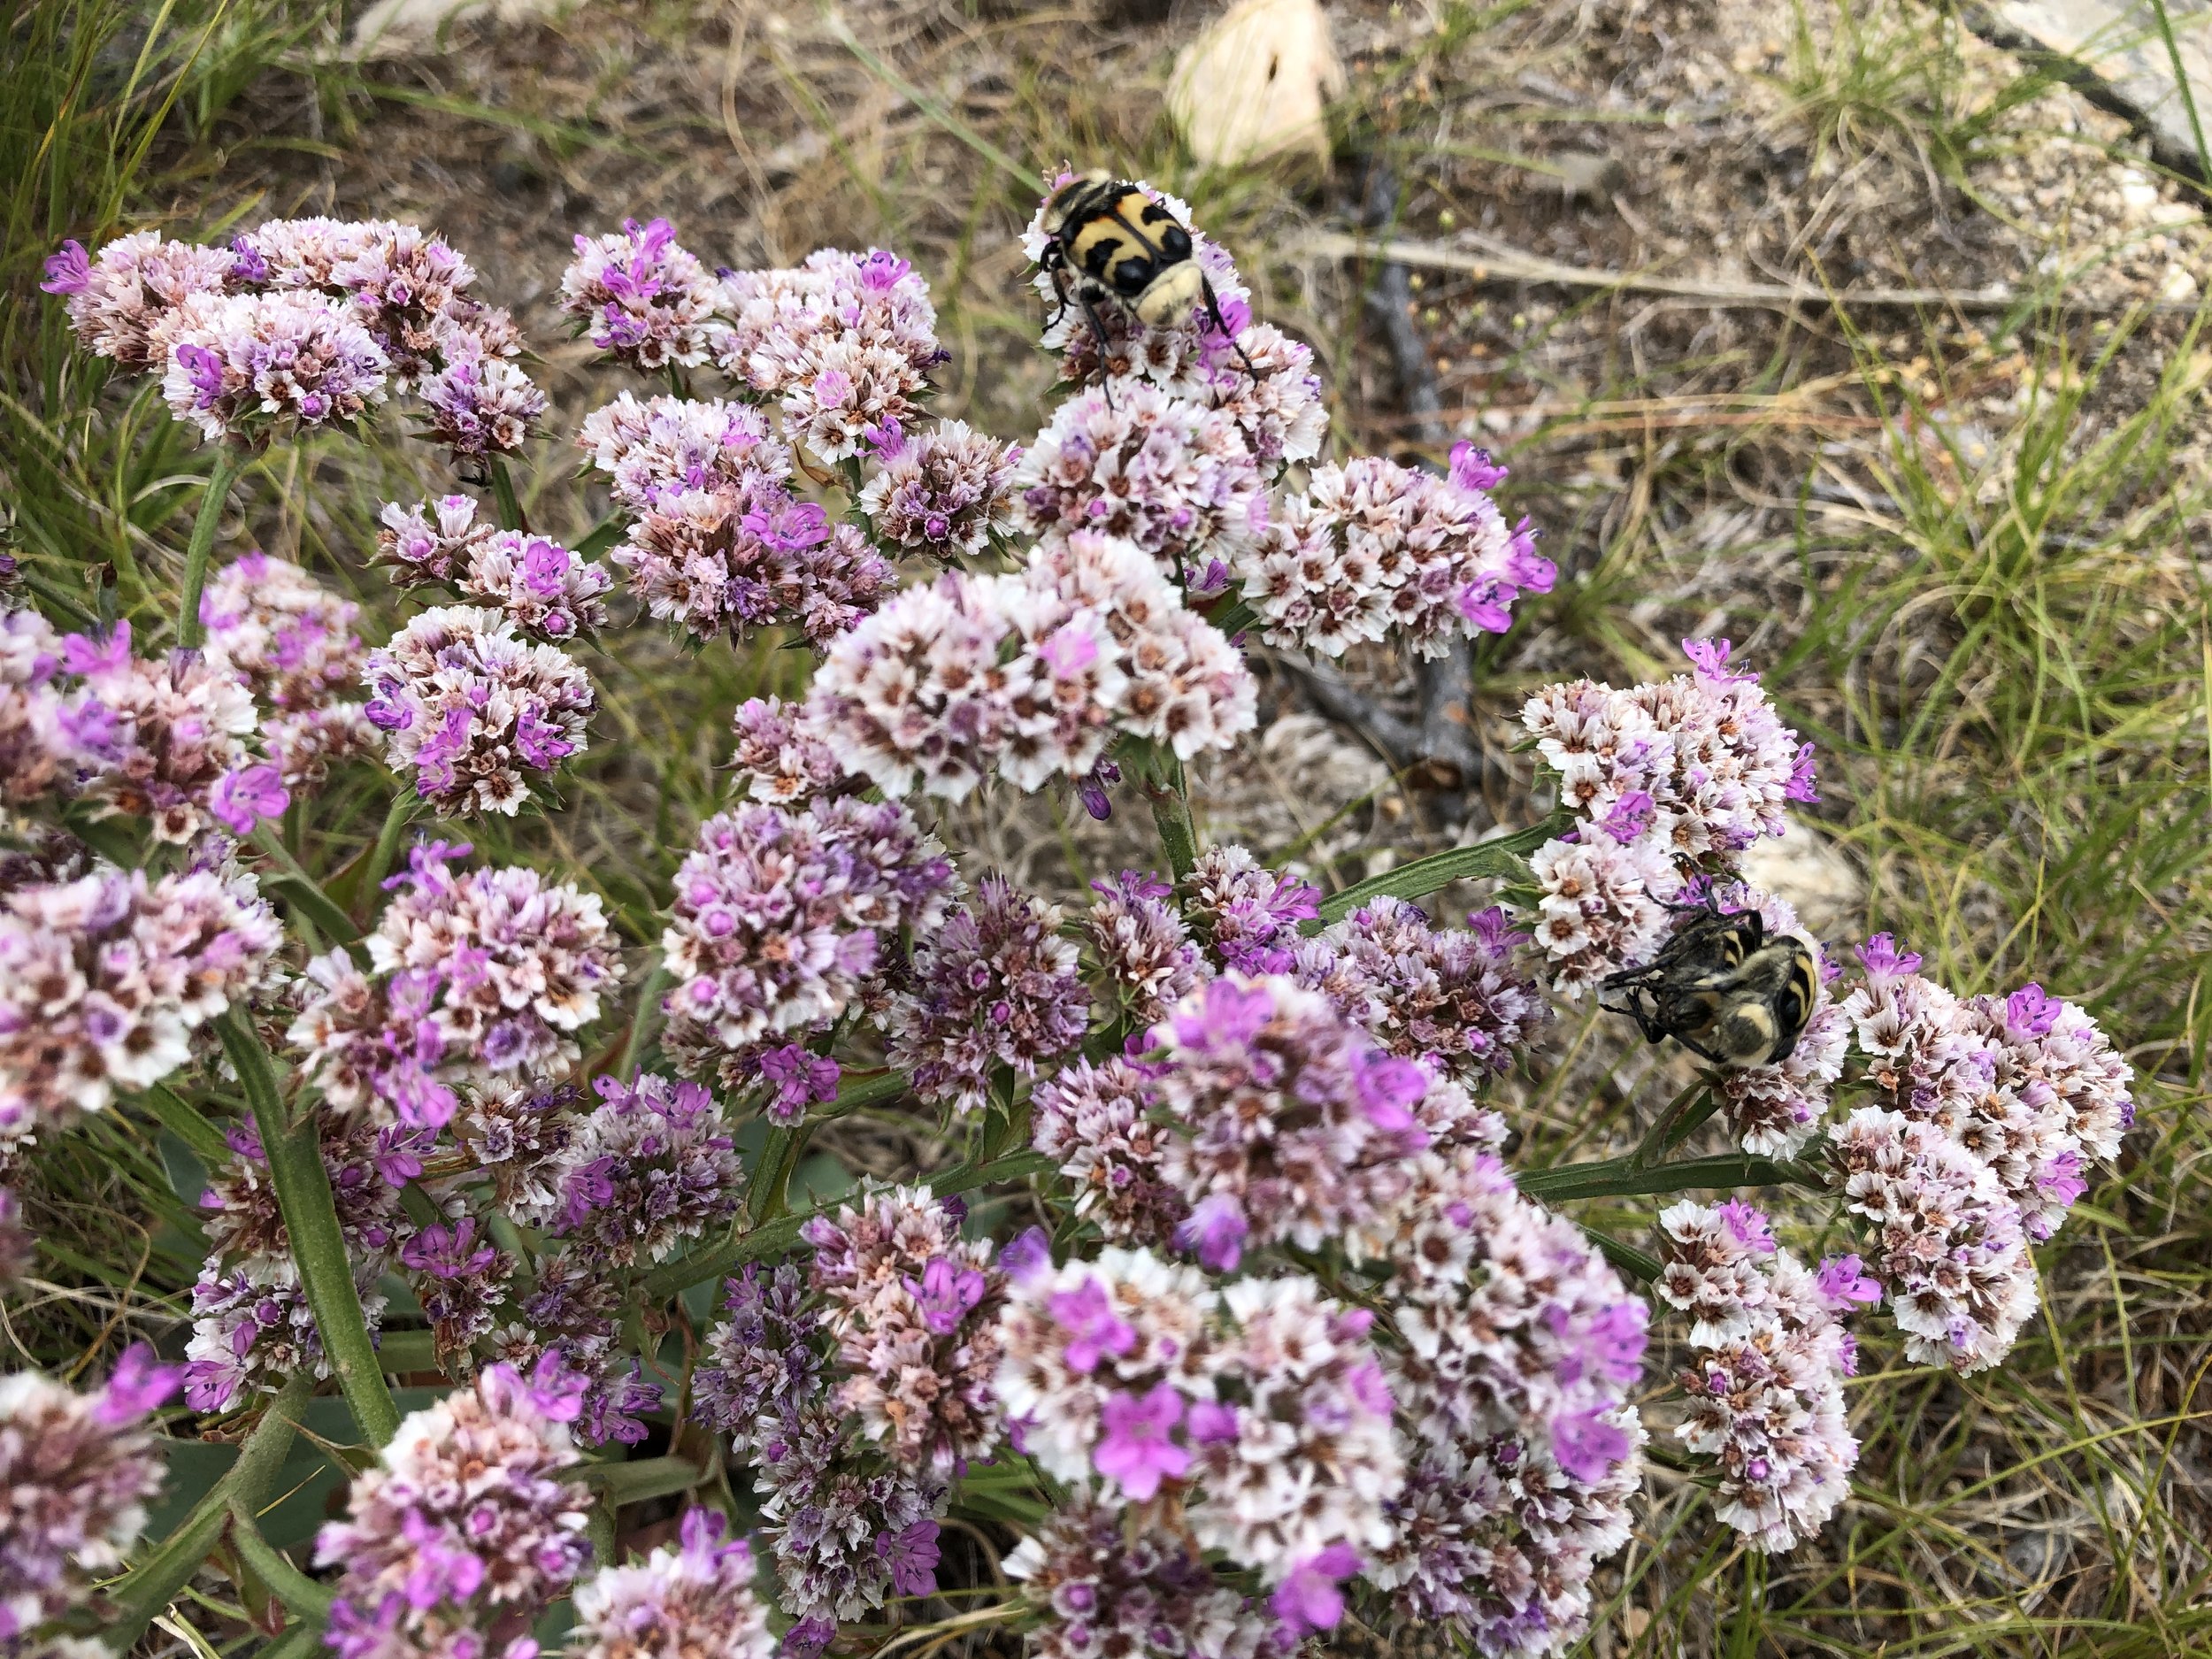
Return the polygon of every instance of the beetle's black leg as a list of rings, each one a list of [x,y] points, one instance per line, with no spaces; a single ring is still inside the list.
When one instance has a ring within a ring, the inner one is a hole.
[[[1041,262],[1045,269],[1051,277],[1058,304],[1056,310],[1045,324],[1048,328],[1057,325],[1064,314],[1070,301],[1064,276],[1065,260],[1060,244],[1056,241],[1048,242]]]
[[[1106,366],[1110,342],[1103,323],[1089,295],[1079,286],[1077,298],[1092,328],[1098,345],[1101,362],[1102,385],[1109,409],[1113,409],[1110,384],[1111,376]]]
[[[1240,342],[1229,329],[1220,309],[1217,296],[1209,279],[1201,273],[1202,294],[1210,319],[1217,332],[1226,338],[1236,351],[1248,373],[1256,383],[1260,378],[1256,367]]]

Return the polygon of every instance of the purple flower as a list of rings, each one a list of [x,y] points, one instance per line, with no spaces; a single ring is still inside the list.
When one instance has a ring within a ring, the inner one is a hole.
[[[1161,1383],[1141,1396],[1125,1393],[1108,1394],[1100,1411],[1102,1435],[1093,1457],[1099,1472],[1117,1480],[1131,1501],[1148,1502],[1156,1494],[1163,1479],[1180,1479],[1191,1467],[1191,1453],[1170,1438],[1183,1419],[1184,1399],[1171,1384]]]
[[[210,797],[209,810],[241,839],[251,835],[258,820],[279,818],[287,809],[290,797],[277,767],[265,764],[257,764],[227,772],[219,780]]]
[[[93,1413],[96,1421],[111,1430],[136,1423],[168,1400],[181,1386],[183,1367],[157,1364],[152,1347],[142,1341],[131,1344],[119,1356]]]
[[[1270,1605],[1291,1640],[1336,1627],[1342,1618],[1346,1605],[1340,1582],[1360,1571],[1358,1554],[1348,1545],[1336,1543],[1296,1565],[1273,1592]]]
[[[1240,1263],[1250,1225],[1241,1203],[1231,1194],[1215,1193],[1202,1199],[1173,1232],[1173,1242],[1180,1248],[1193,1250],[1210,1271],[1221,1273],[1233,1272]]]
[[[1624,844],[1636,841],[1649,830],[1655,816],[1655,802],[1647,790],[1635,789],[1623,794],[1600,826],[1615,840]]]
[[[1853,1304],[1870,1304],[1880,1302],[1884,1290],[1878,1280],[1863,1271],[1861,1258],[1855,1254],[1824,1259],[1817,1271],[1817,1287],[1821,1297],[1839,1312]]]
[[[921,1309],[926,1327],[935,1335],[949,1335],[957,1329],[964,1317],[980,1302],[987,1284],[983,1272],[964,1267],[940,1255],[928,1260],[918,1284],[912,1277],[903,1277],[902,1283]]]
[[[1186,1425],[1189,1439],[1194,1445],[1201,1446],[1233,1441],[1240,1432],[1239,1413],[1233,1405],[1202,1399],[1192,1402],[1188,1409]],[[1388,1409],[1386,1392],[1381,1410],[1386,1413]]]
[[[759,1077],[772,1086],[772,1093],[765,1107],[766,1114],[777,1124],[796,1123],[810,1104],[832,1101],[836,1095],[841,1073],[839,1063],[795,1043],[788,1043],[764,1049],[757,1061]]]
[[[2007,1025],[2024,1037],[2039,1039],[2047,1035],[2057,1023],[2066,1006],[2062,1000],[2048,996],[2039,983],[2032,982],[2008,997],[2006,1003]]]
[[[784,1634],[780,1650],[785,1659],[818,1659],[836,1636],[837,1627],[835,1620],[819,1614],[795,1621]]]
[[[1033,1225],[1001,1248],[998,1256],[999,1268],[1014,1282],[1021,1284],[1038,1273],[1049,1271],[1052,1265],[1049,1239],[1042,1227]]]
[[[1494,490],[1509,475],[1509,469],[1493,461],[1489,452],[1465,440],[1454,445],[1448,459],[1452,480],[1462,488],[1484,491]]]
[[[1371,1124],[1387,1132],[1411,1132],[1416,1150],[1428,1142],[1411,1110],[1428,1094],[1432,1079],[1423,1067],[1410,1060],[1371,1051],[1360,1056],[1355,1066],[1355,1080],[1360,1103]]]
[[[933,1594],[937,1588],[935,1573],[941,1556],[938,1538],[940,1528],[935,1520],[925,1519],[914,1523],[895,1533],[885,1532],[877,1537],[875,1549],[889,1566],[894,1586],[902,1595],[918,1596]]]
[[[1730,672],[1726,666],[1731,652],[1731,642],[1725,639],[1717,641],[1686,639],[1681,641],[1683,650],[1701,677],[1723,684],[1755,682],[1758,675],[1749,671]]]
[[[1087,1280],[1076,1290],[1055,1293],[1047,1306],[1066,1333],[1065,1362],[1072,1371],[1085,1375],[1095,1370],[1102,1358],[1127,1353],[1136,1339],[1135,1329],[1116,1316],[1105,1289],[1094,1280]]]
[[[73,239],[65,241],[59,251],[47,257],[43,265],[44,277],[39,286],[46,293],[70,296],[83,294],[90,287],[92,279],[91,263],[86,249],[81,242]]]
[[[1632,1445],[1627,1432],[1606,1419],[1604,1409],[1594,1407],[1560,1416],[1552,1424],[1554,1457],[1563,1470],[1576,1479],[1594,1484],[1628,1455]]]

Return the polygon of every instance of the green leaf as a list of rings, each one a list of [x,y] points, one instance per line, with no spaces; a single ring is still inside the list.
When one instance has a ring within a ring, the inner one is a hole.
[[[686,1491],[697,1484],[704,1472],[692,1461],[670,1455],[633,1461],[589,1463],[565,1471],[567,1478],[584,1482],[603,1494],[616,1507]]]
[[[1318,918],[1302,926],[1308,934],[1347,916],[1371,899],[1385,896],[1410,900],[1428,895],[1457,880],[1489,879],[1528,879],[1526,856],[1573,826],[1573,815],[1555,810],[1551,816],[1529,828],[1473,846],[1453,849],[1414,861],[1346,888],[1320,902]]]
[[[1640,1169],[1627,1157],[1589,1162],[1517,1174],[1516,1183],[1525,1195],[1550,1202],[1602,1197],[1641,1196],[1692,1190],[1729,1190],[1743,1187],[1799,1186],[1824,1191],[1828,1183],[1818,1167],[1798,1161],[1778,1160],[1733,1154]]]

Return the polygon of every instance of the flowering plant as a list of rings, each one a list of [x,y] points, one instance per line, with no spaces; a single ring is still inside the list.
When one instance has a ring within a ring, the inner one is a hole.
[[[507,465],[543,414],[511,319],[473,299],[467,261],[409,226],[303,220],[269,223],[219,250],[139,234],[49,266],[78,334],[220,446],[165,656],[145,656],[127,623],[65,634],[19,604],[0,616],[0,784],[13,846],[0,872],[0,1172],[101,1110],[147,1110],[210,1164],[180,1379],[190,1410],[256,1419],[221,1502],[96,1599],[73,1571],[116,1566],[157,1476],[141,1432],[83,1447],[79,1420],[132,1422],[169,1391],[142,1355],[92,1405],[40,1379],[0,1384],[0,1466],[29,1498],[22,1538],[0,1531],[0,1640],[101,1618],[127,1644],[227,1531],[301,1628],[349,1659],[534,1655],[547,1608],[572,1601],[573,1652],[861,1653],[892,1623],[1018,1626],[1050,1655],[1276,1654],[1346,1618],[1435,1621],[1484,1654],[1557,1652],[1586,1626],[1595,1569],[1625,1542],[1654,1432],[1755,1550],[1809,1539],[1848,1494],[1855,1333],[1893,1326],[1907,1360],[1968,1372],[1999,1362],[2035,1309],[2031,1245],[2050,1237],[2130,1124],[2129,1070],[2083,1010],[2031,985],[2005,998],[1955,996],[1886,935],[1831,952],[1743,877],[1743,854],[1816,795],[1812,757],[1723,642],[1688,641],[1685,671],[1652,685],[1553,685],[1525,707],[1548,815],[1333,894],[1197,833],[1186,775],[1258,723],[1246,641],[1329,655],[1390,638],[1423,655],[1495,631],[1555,573],[1495,500],[1507,472],[1466,443],[1434,474],[1373,456],[1324,462],[1328,421],[1308,349],[1264,321],[1225,250],[1196,238],[1224,321],[1050,323],[1065,396],[1019,449],[928,412],[941,349],[926,283],[891,253],[822,250],[795,270],[712,273],[661,219],[579,242],[561,302],[595,348],[669,389],[618,395],[577,434],[611,511],[574,549],[525,523]],[[659,623],[693,643],[799,643],[813,659],[804,694],[737,708],[726,798],[690,835],[652,939],[626,940],[597,893],[529,866],[473,861],[467,826],[533,808],[591,740],[594,635]],[[1511,1079],[1548,1066],[1546,1025],[1710,910],[1748,912],[1816,954],[1816,999],[1786,1059],[1694,1078],[1631,1153],[1517,1171]],[[386,508],[377,556],[400,593],[441,589],[372,649],[361,615],[292,564],[252,552],[208,576],[234,459],[299,429],[365,419],[397,391],[478,489]],[[1159,832],[1156,865],[1102,872],[1072,909],[949,853],[939,810],[979,790],[1059,791],[1098,817],[1140,802]],[[260,1538],[254,1518],[303,1398],[330,1381],[365,1447],[346,1510],[299,1564]],[[864,1107],[931,1133],[953,1156],[809,1208],[792,1179],[810,1137]],[[382,764],[393,806],[375,842],[319,874],[277,829],[335,769]],[[1586,1231],[1548,1203],[1701,1192],[1775,1192],[1789,1211],[1681,1197],[1653,1215],[1651,1246]],[[679,1547],[618,1558],[625,1498],[689,1494]],[[1857,1245],[1809,1264],[1777,1225],[1825,1220]],[[1419,905],[1462,880],[1495,889],[1459,923]],[[402,1419],[391,1375],[438,1375],[434,1402]],[[23,1271],[0,1191],[0,1272]],[[1708,1124],[1739,1150],[1680,1156]],[[1647,1364],[1655,1317],[1678,1369]]]

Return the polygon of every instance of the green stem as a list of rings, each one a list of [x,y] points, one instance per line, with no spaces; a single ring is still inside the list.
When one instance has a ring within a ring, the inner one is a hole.
[[[390,1440],[400,1421],[365,1324],[311,1114],[296,1125],[288,1123],[268,1054],[250,1025],[233,1010],[216,1021],[224,1047],[240,1078],[260,1132],[297,1271],[326,1351],[360,1431],[372,1447],[380,1448]]]
[[[212,548],[229,488],[245,467],[245,456],[227,444],[218,446],[187,549],[178,629],[179,644],[188,649],[200,647],[205,634],[198,613]]]
[[[400,841],[420,803],[420,796],[403,780],[398,787],[360,875],[354,896],[356,911],[365,917],[374,912],[381,886],[395,862]]]
[[[311,1578],[265,1539],[258,1529],[255,1515],[242,1499],[234,1494],[229,1506],[232,1522],[231,1536],[242,1556],[295,1617],[320,1625],[326,1618],[336,1592]]]
[[[527,530],[527,525],[503,457],[495,455],[489,457],[488,469],[502,529],[513,531]]]
[[[1676,1123],[1700,1091],[1707,1087],[1708,1079],[1701,1075],[1678,1094],[1660,1113],[1630,1156],[1630,1167],[1639,1170],[1645,1168],[1664,1149]]]
[[[220,1537],[234,1496],[257,1506],[288,1454],[310,1389],[310,1379],[302,1371],[289,1379],[241,1448],[236,1460],[173,1532],[108,1592],[114,1616],[104,1632],[114,1651],[125,1654],[189,1580]]]
[[[223,1134],[200,1111],[165,1085],[156,1084],[145,1089],[140,1097],[163,1126],[180,1138],[212,1173],[227,1165],[234,1154]]]
[[[1641,1170],[1635,1167],[1632,1158],[1614,1158],[1522,1173],[1516,1179],[1518,1188],[1528,1196],[1554,1202],[1572,1199],[1648,1195],[1689,1190],[1791,1186],[1825,1191],[1828,1183],[1819,1168],[1801,1160],[1776,1160],[1736,1153]]]
[[[657,963],[641,986],[636,1009],[622,1050],[618,1075],[625,1082],[636,1075],[657,1025],[664,994],[672,978],[664,961]]]
[[[1155,822],[1173,879],[1179,883],[1193,873],[1197,857],[1197,837],[1179,764],[1171,787],[1146,786]]]

